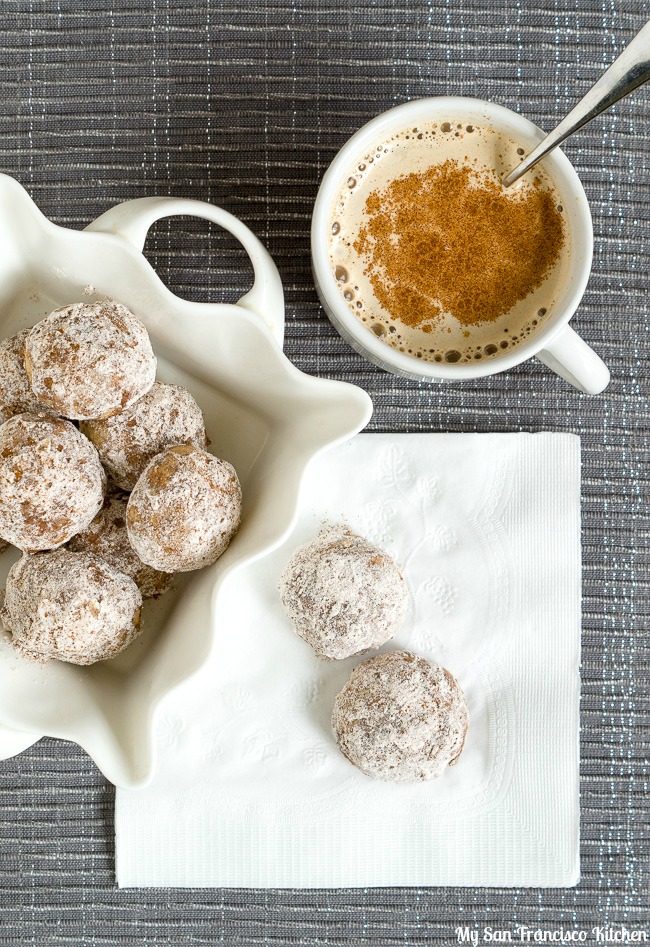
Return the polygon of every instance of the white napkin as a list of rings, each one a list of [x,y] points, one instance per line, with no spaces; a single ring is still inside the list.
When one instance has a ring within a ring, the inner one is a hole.
[[[312,887],[438,885],[491,886],[572,886],[579,878],[580,448],[577,436],[561,434],[364,434],[314,461],[304,484],[299,521],[289,541],[275,553],[233,575],[223,587],[217,612],[218,640],[210,664],[167,699],[158,721],[159,759],[155,780],[146,790],[116,793],[117,878],[120,886]],[[294,549],[330,523],[344,523],[388,550],[404,567],[410,594],[410,609],[399,636],[381,650],[405,647],[445,665],[462,685],[470,707],[470,728],[462,758],[438,780],[413,785],[381,783],[362,774],[340,755],[328,725],[334,698],[361,657],[338,662],[322,662],[293,632],[277,597],[277,581]]]

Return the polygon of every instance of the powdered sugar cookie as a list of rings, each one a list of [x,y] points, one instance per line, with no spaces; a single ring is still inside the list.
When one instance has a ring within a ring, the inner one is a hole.
[[[169,573],[156,570],[142,562],[129,541],[126,523],[126,511],[128,496],[121,493],[113,492],[108,495],[103,507],[85,530],[72,538],[68,546],[71,551],[92,553],[132,578],[135,582],[144,598],[158,597],[168,589],[172,579]]]
[[[342,659],[381,646],[396,634],[403,619],[406,605],[406,587],[400,569],[390,556],[363,538],[349,531],[331,527],[325,530],[313,541],[298,548],[288,564],[279,584],[280,597],[297,634],[310,644],[319,656],[332,659]]]
[[[106,478],[94,446],[69,422],[61,418],[25,413],[12,418],[0,427],[0,537],[28,552],[50,549],[60,546],[89,524],[102,506],[106,483]]]
[[[48,408],[38,400],[31,388],[24,362],[25,343],[29,330],[24,330],[11,337],[0,341],[0,424],[17,414],[28,412],[43,413],[50,413]]]
[[[442,667],[407,651],[393,651],[368,659],[354,669],[346,685],[336,698],[332,718],[332,725],[339,747],[348,760],[372,778],[393,781],[419,781],[439,777],[448,766],[455,764],[462,751],[468,724],[468,711],[464,695],[452,675]]]
[[[145,469],[130,496],[127,508],[127,525],[130,542],[142,561],[160,570],[172,572],[193,570],[212,564],[222,555],[239,525],[241,513],[241,488],[234,468],[228,463],[192,445],[170,447],[157,456]]]
[[[80,429],[95,445],[108,475],[117,486],[126,491],[132,490],[147,464],[158,454],[170,446],[189,443],[201,448],[206,448],[206,436],[202,412],[192,395],[184,387],[156,382],[144,396],[123,411],[108,418],[81,422]]]
[[[109,416],[126,408],[147,392],[155,381],[156,361],[146,329],[138,319],[125,307],[111,300],[92,303],[80,303],[57,309],[36,325],[28,334],[25,345],[25,367],[34,393],[38,399],[63,416],[77,420]]]
[[[93,555],[61,549],[24,557],[14,564],[8,575],[5,600],[1,617],[6,630],[11,634],[14,645],[26,655],[42,660],[51,658],[80,665],[87,665],[113,657],[126,648],[140,632],[141,595],[132,579]]]

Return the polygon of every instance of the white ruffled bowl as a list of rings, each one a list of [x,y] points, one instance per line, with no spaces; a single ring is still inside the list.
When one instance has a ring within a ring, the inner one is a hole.
[[[144,198],[117,205],[80,232],[61,228],[46,220],[17,181],[0,174],[0,337],[9,336],[39,320],[54,308],[94,296],[110,296],[130,308],[148,328],[158,359],[158,379],[187,386],[203,409],[212,452],[232,463],[241,477],[244,500],[241,528],[226,552],[211,568],[175,577],[173,592],[144,605],[145,633],[119,657],[87,668],[51,661],[42,666],[21,657],[5,634],[0,634],[0,758],[12,757],[44,735],[75,741],[83,747],[112,782],[123,788],[138,788],[150,779],[155,763],[152,730],[156,708],[167,693],[199,669],[219,642],[220,629],[214,623],[216,597],[227,575],[278,547],[291,532],[296,518],[301,481],[311,459],[365,427],[373,409],[367,393],[346,383],[319,379],[301,373],[282,353],[284,309],[280,277],[267,251],[242,222],[226,212],[203,202],[170,198]],[[243,244],[253,263],[255,285],[237,304],[200,304],[177,298],[162,283],[141,253],[149,226],[162,217],[181,215],[202,217],[230,231]],[[0,557],[0,584],[20,553],[12,548]]]

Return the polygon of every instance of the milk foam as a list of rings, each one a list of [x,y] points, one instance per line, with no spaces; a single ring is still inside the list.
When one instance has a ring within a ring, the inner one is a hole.
[[[392,347],[426,361],[466,363],[501,357],[540,330],[567,283],[571,267],[570,236],[568,232],[558,261],[538,287],[506,313],[495,320],[474,325],[463,325],[449,313],[444,314],[433,331],[411,328],[385,311],[378,301],[364,270],[366,262],[352,249],[367,218],[364,205],[370,193],[384,189],[398,178],[450,161],[469,167],[478,174],[496,171],[499,180],[520,161],[524,152],[518,143],[489,127],[449,120],[405,128],[381,141],[348,173],[339,190],[330,218],[329,251],[331,265],[341,292],[350,309],[363,325]],[[547,173],[538,165],[509,190],[531,188],[534,180],[553,192],[558,206],[563,209],[563,198]]]

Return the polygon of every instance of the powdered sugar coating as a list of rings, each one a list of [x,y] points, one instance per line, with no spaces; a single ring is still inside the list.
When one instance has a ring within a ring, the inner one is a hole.
[[[102,506],[106,484],[106,478],[95,447],[69,422],[61,418],[25,413],[12,418],[0,426],[0,537],[29,552],[55,548],[63,544],[89,524]]]
[[[17,414],[28,412],[43,413],[51,413],[48,408],[38,400],[31,388],[24,362],[25,342],[30,330],[23,330],[12,337],[0,340],[0,425]]]
[[[170,446],[189,443],[201,448],[206,448],[206,437],[203,416],[199,406],[189,391],[183,387],[155,382],[151,389],[135,403],[121,412],[108,418],[81,422],[80,429],[95,445],[108,475],[119,488],[130,492],[148,463],[158,454]]]
[[[298,548],[285,569],[279,584],[280,597],[297,634],[311,645],[319,656],[331,659],[342,659],[380,646],[396,635],[404,616],[406,605],[406,586],[400,569],[390,556],[364,538],[349,531],[331,527],[322,531],[316,539]]]
[[[393,651],[370,658],[355,668],[345,686],[336,698],[332,718],[332,726],[340,749],[349,761],[373,778],[399,782],[428,780],[440,776],[447,766],[454,765],[463,749],[468,723],[468,710],[464,695],[454,678],[448,671],[434,663],[407,651]]]
[[[112,300],[84,302],[57,309],[36,325],[28,334],[25,345],[25,365],[32,389],[39,400],[66,417],[74,419],[88,419],[108,416],[129,406],[149,390],[155,381],[156,361],[146,329],[127,308]]]
[[[131,545],[126,526],[126,511],[128,496],[115,492],[108,495],[103,507],[87,528],[72,539],[67,547],[72,551],[92,553],[132,578],[135,582],[144,598],[158,597],[168,589],[172,579],[169,573],[159,571],[143,563]]]
[[[222,555],[239,525],[241,513],[241,488],[234,468],[228,463],[192,445],[182,445],[169,448],[157,456],[145,469],[130,496],[127,508],[127,525],[130,542],[142,560],[157,569],[170,572],[188,571],[210,565]]]
[[[52,658],[80,665],[87,665],[113,657],[126,648],[140,632],[141,595],[133,580],[94,555],[62,549],[21,558],[9,571],[5,600],[1,615],[6,630],[11,634],[14,645],[26,655],[41,660]]]

